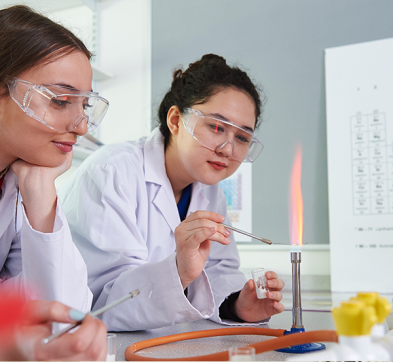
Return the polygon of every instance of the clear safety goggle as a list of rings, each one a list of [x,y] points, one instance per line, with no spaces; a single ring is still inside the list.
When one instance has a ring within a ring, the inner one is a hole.
[[[87,132],[91,132],[95,130],[102,120],[109,106],[109,102],[105,99],[101,97],[95,92],[83,91],[75,89],[71,87],[48,84],[41,85],[32,83],[15,77],[7,83],[10,95],[23,112],[54,130],[61,132],[69,132],[75,129],[82,121],[86,121]]]
[[[254,136],[253,132],[236,125],[228,121],[219,118],[207,112],[203,112],[190,108],[186,108],[182,117],[182,121],[186,130],[200,143],[205,147],[211,150],[218,152],[226,150],[230,153],[230,157],[235,160],[241,162],[252,162],[256,159],[263,149],[263,144]]]

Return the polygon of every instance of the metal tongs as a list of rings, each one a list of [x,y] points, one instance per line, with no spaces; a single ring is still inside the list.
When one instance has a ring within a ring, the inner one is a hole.
[[[150,299],[153,289],[154,285],[153,283],[149,283],[139,289],[136,289],[132,291],[124,296],[114,301],[95,311],[87,313],[93,317],[96,317],[113,308],[127,300],[132,299],[138,296],[144,290],[150,294],[146,297]],[[83,321],[78,321],[78,322],[71,324],[63,329],[47,337],[46,337],[41,340],[42,344],[48,344],[52,340],[61,335],[71,330],[80,325]]]
[[[247,232],[225,224],[221,223],[225,228],[229,229],[242,234],[250,237],[263,242],[269,245],[275,244],[273,245],[291,245],[293,244],[280,243],[272,242],[271,240],[264,238],[259,237]],[[304,241],[302,245],[306,245],[308,243]]]
[[[264,238],[259,237],[247,232],[236,228],[222,223],[222,225],[226,228],[242,234],[258,240],[263,241],[261,242],[271,245],[273,242],[271,240]]]

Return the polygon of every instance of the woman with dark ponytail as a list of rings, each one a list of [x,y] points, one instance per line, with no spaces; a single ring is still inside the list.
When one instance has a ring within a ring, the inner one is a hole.
[[[239,270],[239,256],[233,237],[221,223],[230,224],[227,214],[225,196],[218,183],[233,174],[242,162],[253,162],[264,148],[255,135],[261,113],[262,103],[257,89],[245,72],[236,67],[230,67],[222,57],[209,53],[190,65],[186,72],[179,69],[174,72],[173,81],[158,110],[159,125],[147,139],[104,147],[87,160],[71,178],[61,193],[65,210],[75,242],[87,263],[89,274],[89,285],[94,295],[93,309],[97,309],[134,289],[153,282],[155,287],[150,298],[138,298],[103,315],[103,320],[110,330],[137,330],[154,328],[208,318],[219,323],[237,324],[266,321],[273,315],[283,311],[281,291],[284,285],[274,272],[267,272],[269,291],[266,299],[258,299],[252,280],[247,280]]]

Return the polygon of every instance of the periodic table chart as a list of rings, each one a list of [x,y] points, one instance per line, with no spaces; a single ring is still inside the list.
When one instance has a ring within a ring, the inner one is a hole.
[[[229,217],[233,226],[242,230],[252,233],[252,169],[250,163],[242,163],[238,170],[228,178],[220,182],[220,185],[224,192],[226,198],[228,214]],[[248,242],[252,239],[239,233],[233,232],[236,242]]]
[[[331,273],[331,288],[333,292],[354,292],[370,290],[382,293],[393,293],[393,278],[383,276],[393,275],[393,78],[393,39],[384,39],[375,41],[325,49],[325,65],[327,133],[328,179],[329,205],[329,226]]]
[[[243,177],[242,173],[238,173],[234,178],[221,181],[221,186],[223,190],[226,197],[227,203],[228,212],[234,216],[230,217],[232,222],[239,222],[239,212],[243,209],[242,194],[242,181]]]
[[[353,197],[353,211],[354,215],[366,215],[393,214],[393,140],[391,136],[388,132],[388,123],[386,118],[386,114],[377,109],[369,114],[365,114],[358,112],[350,118],[351,134],[351,142]]]

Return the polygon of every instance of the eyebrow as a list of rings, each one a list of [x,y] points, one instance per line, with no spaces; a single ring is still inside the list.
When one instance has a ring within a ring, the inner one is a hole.
[[[64,87],[73,91],[80,91],[80,90],[66,83],[61,82],[59,83],[55,83],[51,84],[54,85]],[[91,92],[93,92],[92,88],[90,91]]]
[[[228,119],[220,114],[216,113],[212,113],[210,114],[216,117],[221,119],[230,123],[234,123]],[[252,132],[254,132],[254,129],[250,127],[246,126],[239,126],[242,128],[246,130],[248,130]]]

